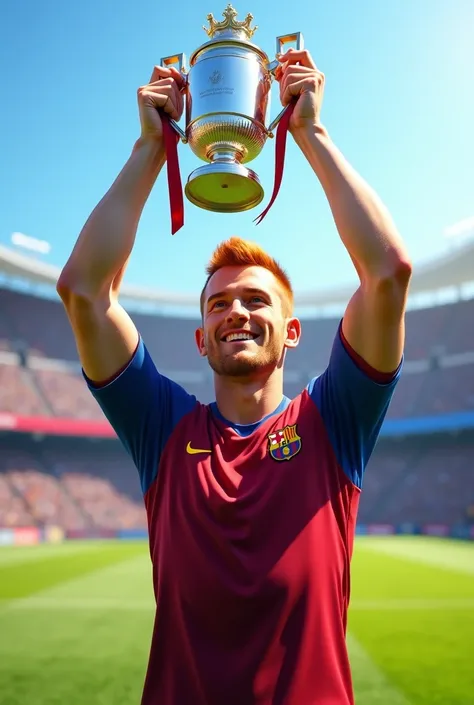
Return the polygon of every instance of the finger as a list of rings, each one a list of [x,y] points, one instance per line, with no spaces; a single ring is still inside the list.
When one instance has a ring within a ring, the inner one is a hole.
[[[173,103],[176,107],[181,116],[184,106],[184,100],[183,95],[173,78],[169,77],[157,81],[144,87],[142,91],[143,95],[154,95],[159,101],[161,96],[168,96],[173,99]]]
[[[184,87],[186,83],[186,79],[184,75],[174,67],[170,67],[171,75],[173,77],[177,84],[180,90]]]
[[[165,77],[151,83],[143,88],[164,89],[171,89],[176,83],[173,77]]]
[[[290,83],[298,81],[303,78],[312,79],[316,79],[316,81],[322,81],[324,77],[320,72],[298,65],[290,65],[283,72],[280,82],[280,91],[283,92]]]
[[[281,91],[281,101],[284,107],[289,104],[297,97],[306,91],[314,90],[314,86],[315,80],[313,79],[304,78],[297,82],[289,84],[284,91]]]
[[[155,66],[152,73],[149,83],[153,83],[163,78],[171,76],[171,69],[165,67],[159,66]]]
[[[281,82],[282,83],[287,80],[288,76],[295,76],[310,75],[319,74],[318,71],[308,67],[300,65],[286,64],[282,67]]]
[[[285,62],[288,64],[294,64],[299,63],[303,66],[308,68],[317,69],[316,65],[313,60],[308,50],[297,50],[290,48],[285,54],[276,56],[281,63]]]
[[[147,86],[140,91],[140,100],[143,105],[156,108],[165,112],[171,116],[174,120],[179,120],[181,114],[176,99],[176,94],[173,86],[163,87],[156,86],[156,87]]]
[[[164,78],[173,78],[177,83],[180,89],[185,86],[185,77],[173,66],[169,67],[155,66],[151,77],[149,83],[151,84],[156,82]]]
[[[148,87],[160,101],[163,96],[167,96],[175,107],[180,117],[184,107],[184,98],[176,82],[172,78],[168,78],[151,85]],[[165,101],[167,105],[169,104]]]
[[[178,121],[180,118],[180,113],[176,105],[174,100],[174,96],[168,96],[167,100],[164,104],[161,109],[170,116],[173,120]]]
[[[290,67],[292,71],[301,71],[302,73],[313,72],[315,69],[297,64],[291,64],[287,62],[282,62],[275,70],[275,75],[276,79],[280,81],[284,79],[284,77]]]

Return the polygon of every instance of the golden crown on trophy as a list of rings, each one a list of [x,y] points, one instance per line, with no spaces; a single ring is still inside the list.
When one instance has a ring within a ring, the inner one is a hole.
[[[216,33],[226,30],[233,30],[239,33],[244,32],[249,40],[258,29],[258,25],[251,29],[250,25],[254,18],[252,14],[248,13],[244,21],[242,22],[236,20],[238,13],[229,3],[222,14],[225,21],[217,22],[212,13],[207,15],[207,19],[209,23],[209,27],[203,26],[203,29],[210,38],[214,37]]]

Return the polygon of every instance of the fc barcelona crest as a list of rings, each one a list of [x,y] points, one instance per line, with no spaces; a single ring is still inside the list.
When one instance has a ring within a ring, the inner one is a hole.
[[[269,445],[269,452],[272,458],[278,461],[289,460],[297,454],[301,450],[302,442],[301,437],[297,434],[296,425],[289,425],[282,429],[268,435]]]

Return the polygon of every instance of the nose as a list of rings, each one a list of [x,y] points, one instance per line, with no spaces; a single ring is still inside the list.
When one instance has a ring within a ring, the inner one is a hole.
[[[232,304],[228,311],[226,319],[227,323],[232,324],[238,322],[245,322],[249,320],[249,314],[248,310],[244,307],[239,299],[235,299]]]

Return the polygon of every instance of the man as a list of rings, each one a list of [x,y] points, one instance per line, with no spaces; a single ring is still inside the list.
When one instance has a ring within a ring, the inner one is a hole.
[[[138,467],[147,510],[157,610],[142,704],[149,705],[348,705],[354,702],[345,637],[350,581],[349,570],[362,477],[400,373],[404,338],[404,313],[411,268],[407,253],[385,208],[335,147],[319,118],[325,80],[307,51],[290,51],[281,57],[280,94],[283,105],[297,99],[289,128],[326,193],[341,238],[361,280],[342,320],[326,371],[292,401],[282,396],[285,352],[298,344],[302,327],[293,314],[293,295],[289,279],[279,265],[257,245],[235,238],[220,245],[212,257],[201,299],[202,324],[196,334],[197,347],[214,371],[216,402],[206,407],[157,371],[131,319],[118,303],[119,289],[143,207],[165,160],[159,107],[178,120],[183,108],[181,77],[175,70],[155,67],[150,84],[138,91],[142,131],[126,166],[90,217],[57,284],[74,331],[83,368],[89,387]]]

